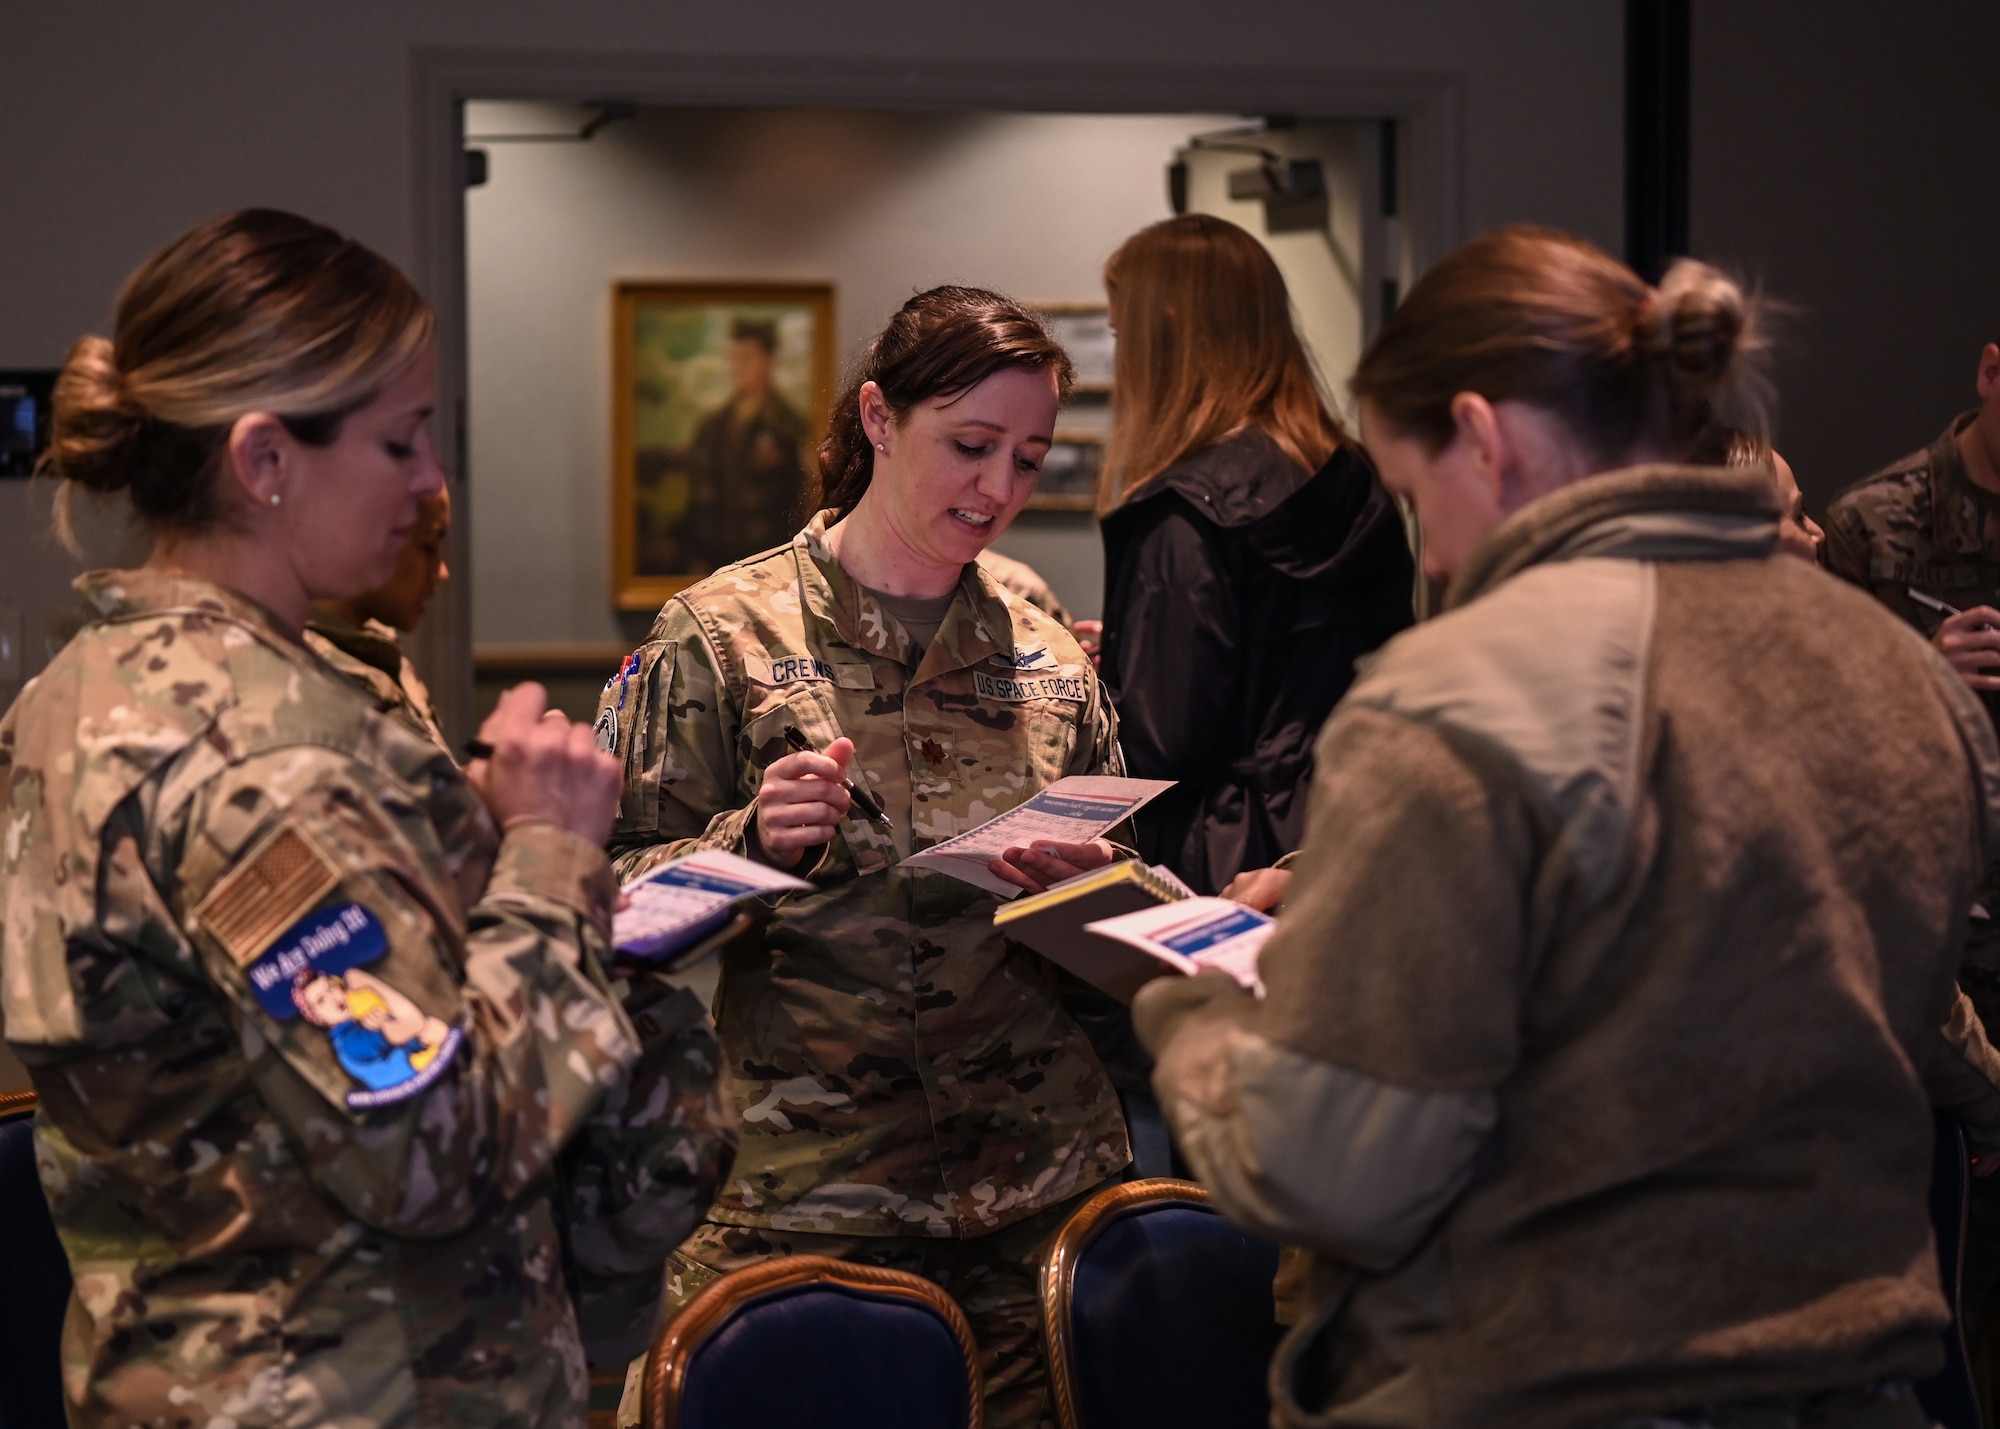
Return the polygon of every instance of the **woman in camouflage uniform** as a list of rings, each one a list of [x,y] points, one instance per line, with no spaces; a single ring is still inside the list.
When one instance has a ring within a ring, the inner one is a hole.
[[[684,1297],[720,1273],[775,1253],[819,1253],[905,1268],[938,1280],[964,1304],[983,1347],[990,1425],[1033,1424],[1051,1419],[1039,1349],[1034,1254],[1080,1194],[1119,1171],[1130,1158],[1117,1100],[1083,1034],[1059,1004],[1054,970],[993,931],[994,895],[945,875],[898,870],[900,859],[991,819],[1068,774],[1122,774],[1112,714],[1086,658],[1064,626],[1001,588],[976,560],[1031,495],[1069,373],[1068,360],[1033,315],[992,293],[947,287],[912,298],[877,339],[842,398],[821,456],[821,510],[789,544],[721,570],[668,602],[644,644],[607,688],[598,729],[625,761],[626,787],[613,848],[627,878],[701,847],[733,850],[803,874],[814,888],[784,900],[766,926],[725,952],[717,1009],[745,1141],[738,1172],[671,1264],[668,1295]],[[1030,890],[1110,859],[1104,842],[1010,851],[993,872]],[[851,807],[840,780],[851,777],[888,811],[884,822]],[[787,752],[786,728],[801,730],[817,752]]]
[[[561,1195],[587,1212],[571,1261],[653,1272],[712,1192],[728,1151],[706,1018],[651,987],[621,1000],[601,968],[615,888],[601,846],[616,797],[617,769],[531,685],[508,693],[481,732],[495,753],[461,773],[441,749],[328,670],[300,642],[311,600],[352,598],[389,577],[424,496],[443,482],[425,428],[433,403],[432,313],[401,273],[359,244],[288,214],[252,210],[205,223],[142,266],[119,297],[115,338],[79,342],[58,384],[49,464],[64,490],[126,491],[157,541],[147,565],[78,581],[94,618],[0,720],[0,980],[6,1035],[35,1080],[39,1170],[76,1280],[63,1349],[71,1424],[582,1425],[587,1384],[548,1173],[568,1142],[585,1158]]]

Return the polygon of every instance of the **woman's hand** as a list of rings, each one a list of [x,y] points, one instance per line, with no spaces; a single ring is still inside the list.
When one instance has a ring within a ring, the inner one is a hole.
[[[794,752],[777,759],[764,770],[757,796],[755,834],[766,864],[787,871],[800,863],[805,850],[830,842],[838,822],[849,808],[851,798],[842,786],[855,749],[852,740],[844,737],[835,740],[824,752]]]
[[[1080,646],[1090,661],[1094,669],[1100,667],[1102,634],[1102,620],[1089,619],[1074,621],[1073,632]]]
[[[1933,645],[1953,667],[1969,687],[1976,691],[2000,690],[2000,650],[2000,611],[1982,604],[1946,618],[1932,638]]]
[[[1038,893],[1052,885],[1109,863],[1115,856],[1115,850],[1105,841],[1101,839],[1083,843],[1038,842],[1027,848],[1009,848],[988,864],[988,870],[1005,881],[1032,893]]]
[[[1221,896],[1259,911],[1267,912],[1282,902],[1292,875],[1288,869],[1264,868],[1239,873],[1222,891]]]
[[[479,738],[493,749],[491,757],[470,763],[464,772],[503,828],[522,822],[541,821],[554,824],[593,844],[607,842],[621,790],[622,772],[618,760],[598,749],[593,728],[547,709],[546,690],[531,681],[506,691],[480,728]]]

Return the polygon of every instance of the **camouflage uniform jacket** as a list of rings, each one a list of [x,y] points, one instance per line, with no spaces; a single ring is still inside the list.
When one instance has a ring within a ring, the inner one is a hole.
[[[1931,445],[1844,489],[1829,506],[1821,558],[1830,570],[1865,589],[1929,638],[1947,617],[1911,598],[1911,588],[1963,610],[1982,604],[2000,606],[2000,495],[1982,490],[1970,481],[1955,439],[1977,414],[1961,413]],[[1960,976],[1987,1026],[2000,1025],[2000,865],[1993,866],[1982,880]],[[2000,695],[1980,694],[1989,716],[2000,720]]]
[[[336,672],[361,687],[374,700],[379,711],[398,714],[442,748],[448,748],[427,689],[402,649],[394,629],[372,618],[358,627],[316,611],[305,629],[303,644]]]
[[[1954,438],[1977,414],[1970,411],[1956,418],[1935,443],[1840,491],[1828,509],[1822,559],[1833,572],[1866,589],[1929,638],[1946,617],[1910,598],[1912,588],[1963,610],[1981,604],[2000,605],[2000,496],[1972,484]]]
[[[63,1345],[71,1424],[582,1424],[587,1389],[548,1177],[565,1142],[606,1141],[620,1173],[585,1187],[602,1230],[575,1258],[623,1270],[643,1238],[657,1257],[692,1225],[721,1169],[720,1107],[686,1067],[690,1030],[712,1054],[704,1018],[646,1018],[659,1037],[637,1031],[599,969],[615,890],[602,851],[546,823],[500,833],[475,793],[441,750],[375,710],[246,599],[204,583],[141,570],[87,575],[78,584],[96,616],[0,720],[0,995],[7,1038],[36,1082],[38,1169],[76,1279]]]
[[[788,545],[723,570],[668,601],[644,645],[607,687],[598,727],[625,761],[627,784],[613,851],[625,878],[702,847],[746,852],[762,769],[787,751],[782,731],[793,723],[821,749],[844,733],[857,745],[849,776],[864,781],[893,819],[890,830],[852,813],[814,866],[797,869],[815,888],[783,899],[768,924],[724,952],[716,1015],[732,1067],[744,1145],[735,1177],[709,1212],[713,1221],[804,1232],[978,1237],[1095,1185],[1130,1159],[1116,1096],[1081,1031],[1058,1003],[1054,969],[993,931],[994,896],[946,875],[893,870],[900,858],[991,819],[1066,774],[1122,772],[1112,711],[1073,638],[1039,611],[1007,595],[974,563],[920,664],[904,629],[838,566],[824,543],[824,512]]]

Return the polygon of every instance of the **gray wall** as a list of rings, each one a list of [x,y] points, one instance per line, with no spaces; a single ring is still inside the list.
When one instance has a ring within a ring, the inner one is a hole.
[[[1797,308],[1780,346],[1780,442],[1814,510],[1845,484],[1934,439],[1953,414],[1976,403],[1972,380],[1981,344],[2000,340],[2000,91],[1994,72],[2000,52],[2000,7],[1987,0],[1907,0],[1894,6],[1803,8],[1791,0],[1705,0],[1694,7],[1692,246],[1701,256],[1735,265]]]

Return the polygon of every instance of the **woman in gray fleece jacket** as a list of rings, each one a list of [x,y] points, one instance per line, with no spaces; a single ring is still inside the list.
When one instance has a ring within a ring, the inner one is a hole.
[[[1909,1382],[1936,1370],[1945,1323],[1925,1205],[1932,1100],[1957,1107],[1993,1146],[1992,1052],[1957,1006],[1953,971],[1986,842],[2000,833],[2000,754],[1981,708],[1927,645],[1863,594],[1776,552],[1778,515],[1769,473],[1671,464],[1718,417],[1757,424],[1756,305],[1713,269],[1683,261],[1657,291],[1580,239],[1518,227],[1473,240],[1428,273],[1372,342],[1354,379],[1367,441],[1389,488],[1415,504],[1431,574],[1451,579],[1444,615],[1392,641],[1322,731],[1308,830],[1278,931],[1262,955],[1262,1001],[1218,975],[1155,981],[1134,1009],[1180,1146],[1223,1208],[1243,1225],[1314,1251],[1318,1311],[1289,1338],[1273,1377],[1280,1422],[1301,1426],[1561,1426],[1725,1422],[1925,1425]]]

